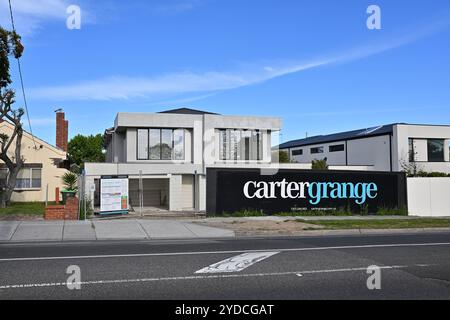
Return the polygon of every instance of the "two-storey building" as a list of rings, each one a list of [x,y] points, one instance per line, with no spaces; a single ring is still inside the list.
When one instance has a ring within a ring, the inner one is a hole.
[[[134,209],[142,206],[150,210],[159,208],[174,211],[204,211],[206,204],[206,167],[241,167],[256,168],[270,165],[271,157],[272,133],[281,129],[281,119],[272,117],[238,116],[228,116],[184,108],[155,113],[118,113],[113,127],[105,131],[104,146],[106,150],[106,163],[85,163],[86,190],[92,190],[95,195],[95,205],[99,203],[100,177],[111,176],[127,176],[129,184],[129,208]]]

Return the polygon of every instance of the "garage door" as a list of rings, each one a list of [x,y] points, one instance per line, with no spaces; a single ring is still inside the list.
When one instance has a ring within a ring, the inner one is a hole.
[[[157,207],[168,207],[168,188],[169,184],[168,179],[143,179],[143,206],[146,207],[154,206]],[[131,206],[135,207],[139,207],[139,179],[130,179],[129,184],[129,192],[130,202]]]

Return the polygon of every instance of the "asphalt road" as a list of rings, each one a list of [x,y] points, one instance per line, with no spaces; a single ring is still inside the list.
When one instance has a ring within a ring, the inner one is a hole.
[[[279,238],[260,238],[212,240],[105,242],[42,243],[18,243],[0,244],[0,299],[262,299],[450,299],[450,233],[415,234]],[[380,267],[381,289],[368,290],[367,285],[368,276],[367,268],[373,265]],[[81,288],[70,290],[67,286],[67,268],[73,265],[78,266],[81,278],[73,281]],[[234,257],[220,265],[216,263]]]

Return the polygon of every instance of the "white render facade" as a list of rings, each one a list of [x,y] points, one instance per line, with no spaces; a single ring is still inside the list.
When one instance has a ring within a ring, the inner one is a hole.
[[[139,178],[142,177],[144,207],[153,207],[176,211],[204,211],[206,204],[206,167],[223,167],[234,166],[254,168],[271,165],[271,155],[272,133],[281,129],[281,119],[272,117],[238,116],[227,116],[183,108],[159,113],[118,113],[113,128],[106,130],[105,135],[106,163],[85,163],[86,189],[93,194],[93,189],[98,190],[98,182],[101,176],[118,175],[127,175],[129,179],[129,205],[137,209],[139,194]]]
[[[281,144],[278,149],[289,152],[291,161],[306,164],[315,159],[322,159],[327,158],[327,164],[334,166],[367,166],[368,170],[381,171],[403,171],[404,164],[415,163],[418,169],[428,172],[437,172],[450,173],[450,125],[421,125],[400,123],[352,131],[291,141]]]

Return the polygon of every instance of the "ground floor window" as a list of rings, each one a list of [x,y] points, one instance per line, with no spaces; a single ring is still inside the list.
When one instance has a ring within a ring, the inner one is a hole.
[[[15,189],[20,190],[33,189],[37,189],[41,188],[42,182],[42,168],[24,168],[19,171],[17,178]],[[0,168],[0,187],[6,187],[6,182],[8,175],[8,169],[4,168]]]

